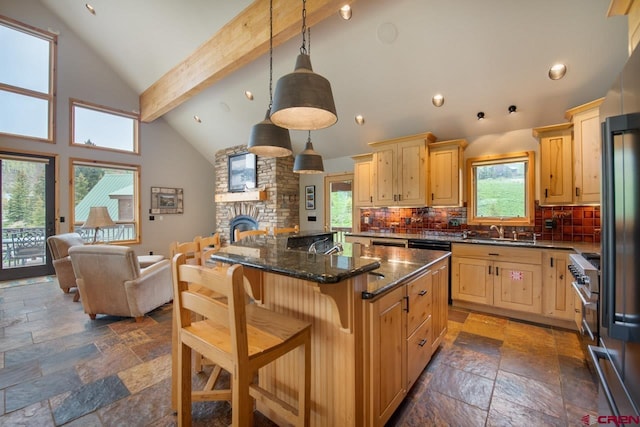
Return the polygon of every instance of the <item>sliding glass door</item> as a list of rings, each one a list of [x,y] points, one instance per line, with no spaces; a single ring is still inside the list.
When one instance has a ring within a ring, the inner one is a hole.
[[[2,198],[1,211],[1,230],[2,234],[0,281],[53,274],[52,262],[46,244],[46,238],[55,233],[55,157],[0,151],[0,186]]]

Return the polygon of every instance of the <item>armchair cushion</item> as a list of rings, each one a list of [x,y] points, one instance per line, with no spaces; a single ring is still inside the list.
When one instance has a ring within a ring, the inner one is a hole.
[[[66,292],[69,292],[69,289],[76,286],[75,276],[68,252],[70,247],[84,245],[84,241],[78,233],[65,233],[48,237],[47,241],[51,254],[53,260],[53,264],[60,287]]]
[[[107,314],[126,317],[135,317],[138,321],[148,312],[173,299],[170,262],[165,260],[156,263],[144,269],[140,269],[139,262],[132,249],[128,247],[105,245],[72,246],[69,251],[84,310],[92,319],[97,314]]]

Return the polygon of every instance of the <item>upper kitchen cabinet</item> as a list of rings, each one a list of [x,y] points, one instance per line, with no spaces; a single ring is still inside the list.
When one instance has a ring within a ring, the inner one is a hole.
[[[354,207],[365,207],[373,205],[373,153],[353,156],[354,164]]]
[[[540,139],[540,192],[539,199],[541,205],[562,204],[569,204],[573,202],[572,142],[572,123],[563,123],[563,124],[547,126],[533,129],[533,136]]]
[[[384,141],[369,143],[373,151],[373,205],[378,206],[423,206],[427,204],[426,192],[427,182],[426,159],[426,146],[428,142],[435,142],[436,137],[428,132],[420,134]]]
[[[428,206],[462,206],[462,185],[463,181],[462,176],[463,152],[468,144],[465,139],[457,139],[459,140],[443,141],[428,144],[429,164],[429,179],[428,202]]]
[[[573,149],[574,191],[573,202],[579,204],[600,204],[601,164],[601,139],[599,115],[599,106],[605,98],[601,98],[589,103],[567,110],[565,117],[573,123],[574,138]]]
[[[628,44],[629,56],[640,42],[640,0],[611,0],[607,14],[608,17],[619,15],[628,15]]]

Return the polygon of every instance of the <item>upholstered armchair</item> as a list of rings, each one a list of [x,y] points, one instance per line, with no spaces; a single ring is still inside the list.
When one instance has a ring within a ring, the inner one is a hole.
[[[53,264],[60,287],[65,293],[69,293],[70,288],[76,287],[76,282],[71,260],[69,256],[69,248],[76,246],[80,246],[84,245],[84,241],[78,233],[65,233],[48,237],[47,241],[53,261]]]
[[[166,259],[155,263],[146,268],[140,268],[138,260],[131,248],[122,246],[100,245],[72,246],[69,251],[78,288],[85,313],[89,314],[91,319],[95,319],[97,314],[106,314],[125,317],[134,317],[137,321],[141,321],[146,313],[168,302],[172,301],[173,297],[170,261]]]

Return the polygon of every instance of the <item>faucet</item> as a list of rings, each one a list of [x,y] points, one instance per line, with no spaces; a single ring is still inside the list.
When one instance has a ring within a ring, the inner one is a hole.
[[[490,230],[496,230],[499,236],[499,239],[504,239],[504,229],[501,224],[499,227],[495,225],[491,225],[490,228]]]
[[[329,249],[324,252],[324,254],[328,255],[337,253],[341,253],[343,251],[343,247],[341,243],[339,242],[337,242],[336,244]]]
[[[317,249],[316,246],[320,243],[326,242],[328,240],[328,236],[327,238],[322,239],[314,242],[309,246],[308,251],[310,253],[317,253]]]

